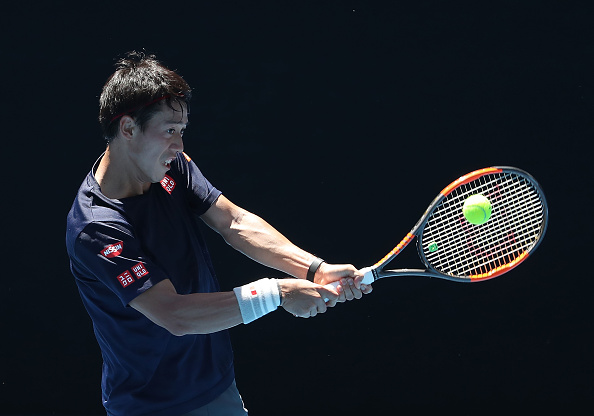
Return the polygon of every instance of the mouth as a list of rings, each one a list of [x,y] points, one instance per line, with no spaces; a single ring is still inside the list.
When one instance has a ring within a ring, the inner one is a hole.
[[[172,161],[176,158],[174,157],[172,158],[166,159],[163,163],[163,164],[168,170],[172,167],[171,166]]]

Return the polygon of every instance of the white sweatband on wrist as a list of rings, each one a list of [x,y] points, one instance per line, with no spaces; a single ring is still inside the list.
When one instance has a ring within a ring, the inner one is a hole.
[[[237,287],[233,289],[238,301],[244,325],[247,324],[277,309],[281,302],[281,296],[278,284],[276,279],[264,278],[240,287]]]

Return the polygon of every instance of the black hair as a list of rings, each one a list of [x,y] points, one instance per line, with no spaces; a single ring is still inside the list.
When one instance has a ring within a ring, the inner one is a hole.
[[[175,110],[171,103],[176,102],[180,104],[184,103],[189,112],[189,102],[191,98],[191,90],[188,84],[180,75],[166,67],[156,59],[155,55],[147,55],[143,52],[131,51],[117,61],[116,70],[108,79],[103,87],[99,101],[100,105],[99,120],[104,136],[108,143],[117,135],[118,127],[117,121],[121,116],[128,115],[134,118],[142,131],[146,124],[159,108],[159,104],[162,100],[171,108]]]

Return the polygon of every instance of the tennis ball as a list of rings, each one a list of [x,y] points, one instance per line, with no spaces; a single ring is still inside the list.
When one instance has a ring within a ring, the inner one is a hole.
[[[474,194],[466,199],[463,208],[463,213],[465,218],[471,223],[477,225],[483,224],[488,221],[491,215],[492,208],[489,200],[484,196],[480,194]]]

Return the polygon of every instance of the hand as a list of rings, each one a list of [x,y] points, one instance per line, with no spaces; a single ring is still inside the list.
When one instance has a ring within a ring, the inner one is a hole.
[[[316,316],[317,314],[326,312],[328,306],[335,304],[339,297],[338,292],[334,290],[303,279],[298,279],[289,278],[278,280],[282,298],[281,305],[283,308],[297,317],[307,318]],[[328,304],[323,300],[328,298]]]
[[[329,301],[327,306],[333,306],[338,302],[342,302],[349,301],[353,299],[360,299],[365,294],[371,293],[373,289],[371,285],[361,284],[364,274],[352,265],[344,264],[337,265],[322,263],[315,275],[314,282],[324,285],[334,282],[339,282],[340,284],[337,288],[339,294],[339,298],[335,302]]]

